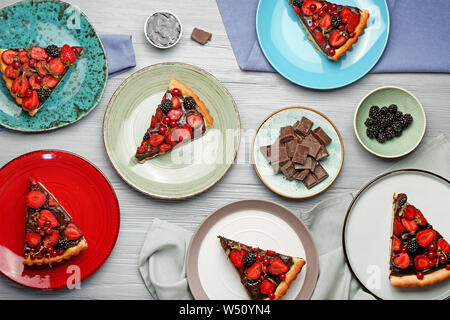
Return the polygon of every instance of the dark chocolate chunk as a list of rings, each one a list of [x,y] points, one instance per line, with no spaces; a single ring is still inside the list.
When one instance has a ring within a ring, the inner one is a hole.
[[[318,163],[314,158],[312,158],[312,162],[311,169],[309,170],[314,171],[316,166]]]
[[[329,156],[329,154],[326,147],[323,145],[321,145],[321,146],[316,157],[316,161],[317,160],[319,161],[324,159]]]
[[[281,171],[285,176],[288,180],[293,180],[296,173],[296,171],[294,167],[292,162],[291,161],[287,161],[281,168]]]
[[[316,143],[321,144],[319,140],[318,140],[311,134],[310,134],[303,139],[308,140]]]
[[[321,145],[319,143],[306,139],[304,139],[301,144],[301,145],[305,146],[309,148],[308,154],[312,156],[314,158],[316,158],[317,155]]]
[[[210,41],[212,37],[212,34],[208,32],[201,29],[195,28],[194,28],[191,35],[191,39],[203,45]]]
[[[300,121],[297,121],[294,125],[294,130],[298,133],[304,136],[307,136],[311,131],[312,125],[313,127],[313,122],[308,119],[309,118],[303,117],[302,117]]]
[[[270,161],[271,153],[271,147],[270,145],[268,146],[264,146],[260,147],[260,150],[261,152],[264,156],[269,162],[270,164],[271,160]]]
[[[296,171],[295,176],[294,174],[294,179],[301,181],[303,181],[310,172],[311,171],[306,169],[301,171]]]
[[[305,178],[303,181],[304,184],[306,188],[310,189],[319,183],[316,177],[313,173],[309,173]]]
[[[308,155],[309,149],[309,148],[305,146],[299,144],[297,146],[292,160],[294,163],[305,164]]]
[[[280,131],[280,141],[281,143],[285,143],[294,139],[294,130],[292,126],[285,126],[287,127],[282,127]]]
[[[297,140],[293,139],[285,144],[287,151],[289,157],[292,158],[294,156],[295,150],[298,144]]]
[[[315,162],[316,161],[312,158],[308,156],[304,164],[302,164],[294,163],[294,168],[297,170],[303,170],[307,169],[309,170],[313,170],[313,162]],[[315,164],[314,165],[315,167]]]
[[[324,180],[329,176],[327,172],[323,167],[322,165],[318,164],[317,164],[313,172],[319,183],[320,182]]]
[[[325,146],[326,145],[331,142],[331,138],[325,133],[321,127],[318,127],[311,132],[311,135],[315,137],[321,144]]]

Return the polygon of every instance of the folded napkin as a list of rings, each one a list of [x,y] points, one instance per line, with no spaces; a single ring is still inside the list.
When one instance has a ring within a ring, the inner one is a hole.
[[[321,202],[308,212],[299,212],[298,216],[310,230],[315,241],[319,256],[319,265],[320,270],[318,280],[312,299],[346,300],[351,299],[375,299],[372,295],[363,290],[350,271],[345,259],[342,246],[342,232],[343,224],[348,207],[353,198],[352,194],[344,194]],[[145,283],[154,299],[193,299],[187,283],[185,265],[186,252],[192,233],[170,223],[155,219],[148,231],[139,259],[139,269]],[[435,172],[450,180],[450,141],[442,134],[397,163],[387,171],[403,168],[417,168]]]
[[[99,36],[102,42],[105,49],[108,65],[109,77],[113,77],[128,69],[136,66],[136,63],[134,51],[132,44],[132,36],[123,34],[103,34]]]
[[[448,11],[442,8],[448,8],[448,0],[435,0],[431,1],[415,0],[404,1],[396,0],[387,0],[390,13],[390,32],[388,44],[383,55],[371,72],[450,72],[450,60],[447,55],[450,50],[450,25],[447,21]],[[259,46],[256,34],[256,11],[259,0],[216,0],[219,10],[238,63],[241,69],[255,71],[275,71],[267,61]],[[239,12],[240,19],[235,18],[236,12]]]

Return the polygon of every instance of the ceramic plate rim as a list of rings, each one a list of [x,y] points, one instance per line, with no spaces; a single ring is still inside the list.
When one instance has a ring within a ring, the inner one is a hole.
[[[319,271],[319,258],[317,248],[311,233],[304,223],[288,208],[278,203],[271,201],[252,198],[231,202],[215,210],[204,219],[192,237],[187,250],[186,259],[186,271],[188,283],[195,300],[211,300],[207,295],[202,286],[198,274],[198,253],[202,242],[197,239],[202,240],[208,231],[209,224],[214,224],[221,220],[220,217],[215,221],[217,215],[230,207],[256,203],[266,204],[277,207],[286,213],[286,215],[271,211],[267,212],[280,218],[293,228],[297,235],[299,228],[305,231],[305,236],[311,242],[312,246],[304,246],[305,252],[305,256],[311,256],[307,259],[306,269],[307,273],[303,284],[294,300],[301,300],[299,299],[309,300],[314,292],[317,283]],[[297,229],[288,222],[294,222],[297,224]],[[302,292],[305,287],[307,292]],[[300,241],[303,243],[301,238],[299,237]]]
[[[404,156],[414,151],[418,147],[422,140],[425,134],[427,125],[426,116],[423,106],[419,99],[415,95],[409,91],[403,88],[396,86],[381,86],[371,91],[362,98],[359,103],[354,113],[353,125],[355,134],[360,144],[369,152],[379,157],[388,159],[399,158]],[[368,148],[362,141],[359,134],[358,134],[356,122],[357,122],[357,115],[360,108],[365,100],[374,93],[386,89],[396,89],[404,92],[412,97],[418,104],[422,112],[424,119],[424,123],[423,130],[420,137],[415,145],[409,150],[401,154],[391,156],[387,155],[380,154]]]
[[[115,190],[106,175],[93,163],[87,159],[75,153],[68,151],[60,149],[39,149],[19,155],[8,162],[0,168],[0,172],[1,171],[11,165],[15,162],[25,157],[40,153],[61,153],[70,155],[75,157],[85,162],[94,168],[106,182],[114,198],[117,210],[117,230],[114,236],[113,242],[110,248],[106,253],[102,261],[90,272],[84,275],[80,278],[80,282],[84,281],[96,273],[104,264],[109,258],[117,243],[118,237],[120,230],[120,218],[121,220],[120,211],[120,205]],[[60,290],[66,288],[65,286],[59,286],[51,288],[44,288],[29,286],[25,284],[19,282],[11,278],[7,275],[0,269],[0,273],[7,279],[23,287],[41,291],[51,291]]]
[[[362,188],[358,192],[351,202],[347,210],[344,221],[342,232],[342,244],[344,255],[347,265],[353,276],[363,288],[377,299],[380,300],[384,300],[375,294],[369,289],[365,285],[358,277],[354,271],[348,257],[346,245],[345,238],[347,223],[349,219],[350,213],[354,205],[359,198],[362,193],[364,192],[377,182],[388,176],[400,173],[408,172],[412,172],[421,173],[426,175],[430,175],[443,181],[450,185],[450,181],[436,173],[429,171],[421,169],[410,168],[398,169],[387,172],[380,175],[373,179]],[[450,299],[450,295],[449,297],[443,299],[443,300]]]
[[[292,106],[290,107],[286,107],[274,112],[264,119],[258,128],[253,139],[252,148],[252,158],[253,166],[254,170],[261,181],[267,188],[276,194],[287,198],[294,199],[305,199],[313,197],[327,190],[335,181],[339,176],[343,166],[344,158],[344,146],[341,134],[337,128],[334,124],[330,119],[320,112],[314,109],[308,107],[296,106]],[[326,120],[332,126],[336,133],[339,138],[339,142],[341,147],[341,160],[339,168],[335,177],[328,184],[325,188],[314,193],[310,195],[304,196],[293,196],[285,194],[274,189],[270,186],[266,182],[261,176],[257,168],[256,163],[254,156],[255,152],[255,144],[258,133],[262,126],[271,118],[275,115],[281,112],[285,111],[291,109],[297,109],[310,111],[317,114]]]
[[[91,27],[95,35],[99,42],[101,48],[104,54],[105,66],[105,71],[106,75],[104,83],[96,102],[94,102],[89,110],[75,120],[70,122],[60,124],[60,125],[48,128],[33,130],[15,127],[12,127],[1,122],[0,121],[0,125],[10,130],[19,132],[34,133],[50,131],[56,130],[67,126],[77,122],[84,118],[92,112],[98,105],[103,97],[106,86],[109,76],[109,71],[107,58],[106,51],[100,38],[98,34],[93,25],[84,12],[80,8],[80,14],[84,17]],[[70,6],[74,6],[69,3],[64,1],[54,0],[23,0],[1,8],[0,7],[0,11],[14,6],[21,3],[28,2],[49,2],[66,4]]]
[[[241,132],[241,123],[239,111],[233,97],[227,88],[217,78],[207,71],[199,67],[190,64],[178,62],[163,62],[150,65],[142,68],[136,71],[126,78],[117,88],[111,97],[106,107],[105,114],[104,114],[102,130],[103,139],[103,143],[107,153],[108,158],[115,171],[126,183],[134,189],[148,196],[160,199],[170,200],[189,199],[208,190],[220,181],[221,181],[231,168],[236,158],[240,146]],[[195,69],[208,75],[209,76],[222,86],[226,93],[231,99],[233,105],[237,115],[239,131],[238,129],[237,143],[232,161],[229,163],[227,168],[220,177],[217,178],[214,182],[202,189],[196,192],[181,196],[166,196],[150,192],[135,185],[125,177],[112,160],[106,137],[106,123],[110,113],[113,100],[115,100],[118,95],[128,82],[141,73],[158,66],[164,66],[166,65],[181,65],[186,67]]]
[[[258,20],[262,18],[260,18],[260,8],[261,4],[264,0],[259,1],[256,13],[256,28],[257,38],[262,51],[265,57],[270,64],[276,71],[277,73],[281,75],[288,80],[296,84],[306,88],[321,90],[327,90],[340,88],[351,84],[359,80],[372,70],[373,68],[378,62],[382,56],[386,48],[390,33],[390,12],[386,0],[383,0],[383,3],[386,9],[387,15],[387,21],[386,27],[387,31],[387,35],[384,42],[383,47],[378,56],[370,67],[364,72],[360,75],[351,80],[342,83],[337,85],[323,87],[303,84],[300,80],[296,80],[289,76],[283,74],[275,64],[273,64],[264,47],[261,40]],[[327,59],[326,56],[322,58]],[[287,1],[283,0],[281,1]]]

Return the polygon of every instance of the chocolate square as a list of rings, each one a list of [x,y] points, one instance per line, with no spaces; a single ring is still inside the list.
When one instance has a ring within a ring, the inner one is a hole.
[[[312,125],[313,127],[313,122],[307,118],[306,117],[302,117],[300,121],[297,121],[294,125],[294,130],[298,133],[304,136],[307,136],[311,131]]]
[[[323,145],[321,145],[321,146],[316,157],[316,161],[317,160],[319,161],[324,159],[329,156],[329,154],[326,147]]]
[[[282,127],[280,130],[280,138],[279,138],[281,143],[285,143],[294,139],[294,130],[292,126],[285,126],[287,127]]]
[[[301,145],[305,146],[309,148],[308,154],[312,156],[314,158],[316,158],[317,155],[321,145],[319,143],[306,139],[304,139],[301,144]]]
[[[311,132],[311,135],[315,137],[321,144],[325,146],[326,145],[331,142],[331,138],[325,133],[321,127],[318,127]]]
[[[304,138],[306,140],[307,140],[320,144],[321,144],[319,140],[317,140],[311,133]]]
[[[260,147],[260,150],[261,152],[264,156],[269,162],[270,163],[271,161],[270,156],[271,158],[271,147],[270,145],[268,146],[264,146]]]
[[[295,163],[305,164],[308,155],[309,149],[309,148],[302,145],[298,144],[295,151],[292,161]]]
[[[318,162],[313,158],[312,159],[311,157],[312,161],[311,169],[309,170],[314,171],[316,166],[317,166]]]
[[[273,164],[278,163],[281,165],[282,165],[288,161],[290,160],[288,156],[287,151],[285,146],[281,146],[277,148],[274,148],[272,145],[271,150],[271,163]]]
[[[324,180],[329,176],[327,172],[323,167],[322,165],[318,164],[317,164],[313,172],[315,177],[317,178],[318,182],[318,183]]]
[[[313,170],[312,168],[313,164],[313,160],[314,162],[316,161],[312,158],[308,156],[306,159],[305,163],[303,164],[294,163],[294,168],[297,170],[305,170],[305,169],[309,170]]]
[[[297,171],[294,176],[294,179],[301,181],[302,181],[307,177],[310,172],[310,170],[303,170],[301,171]]]
[[[293,180],[294,178],[295,173],[296,175],[296,170],[294,169],[293,164],[291,161],[288,161],[282,166],[280,170],[285,176],[288,180]]]
[[[310,189],[319,183],[316,177],[313,173],[309,173],[305,178],[303,181],[304,184],[306,188]]]
[[[303,140],[304,138],[299,134],[295,132],[295,134],[294,132],[295,137],[294,139],[300,144]]]
[[[287,151],[289,157],[292,158],[294,156],[295,150],[298,144],[297,140],[293,139],[285,144]]]
[[[212,34],[208,32],[201,29],[195,28],[194,28],[191,34],[191,39],[201,44],[202,45],[206,44],[207,42],[211,40],[212,36]]]

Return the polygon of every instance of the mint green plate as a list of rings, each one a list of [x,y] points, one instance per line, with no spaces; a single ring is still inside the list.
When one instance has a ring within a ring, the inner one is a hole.
[[[344,157],[344,149],[342,139],[340,133],[334,125],[326,116],[315,110],[304,107],[289,107],[275,112],[265,119],[258,129],[253,144],[253,162],[255,171],[261,180],[269,189],[278,194],[285,197],[299,199],[312,197],[326,190],[337,178],[342,168]],[[271,166],[260,151],[260,147],[273,144],[279,135],[280,128],[289,125],[293,125],[296,121],[301,119],[302,115],[314,122],[313,129],[320,126],[332,140],[326,147],[330,155],[320,163],[328,173],[329,177],[309,190],[299,180],[288,181],[283,174],[275,174]]]
[[[420,143],[424,135],[426,128],[426,116],[423,108],[420,102],[413,94],[406,90],[395,86],[388,86],[378,88],[371,92],[365,97],[361,101],[355,112],[354,119],[354,128],[356,136],[364,148],[371,153],[380,157],[387,158],[397,158],[408,154],[414,150]],[[371,106],[376,105],[380,107],[392,105],[390,104],[396,104],[400,112],[412,114],[413,120],[412,124],[406,129],[405,129],[400,137],[396,137],[384,143],[380,143],[375,139],[368,138],[366,132],[365,120],[369,117],[369,110]]]
[[[108,156],[118,174],[131,186],[142,193],[158,198],[171,199],[188,198],[204,191],[211,187],[223,177],[234,162],[240,142],[240,117],[233,98],[224,86],[212,75],[197,67],[180,63],[162,63],[143,68],[132,75],[123,82],[112,96],[105,113],[103,126],[104,142]],[[150,160],[142,164],[137,161],[134,156],[136,149],[140,144],[143,136],[150,124],[150,120],[168,87],[171,78],[175,78],[184,83],[194,91],[206,105],[214,119],[214,123],[203,136],[190,143],[177,147],[167,154]]]

